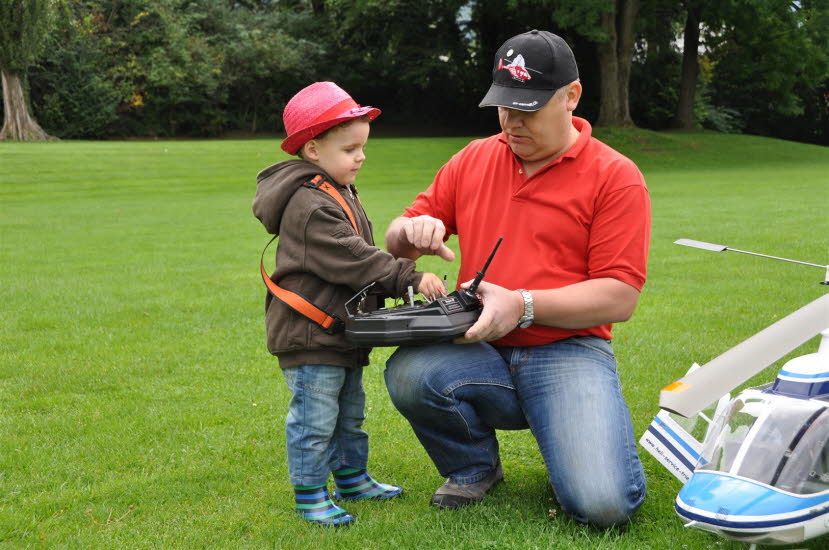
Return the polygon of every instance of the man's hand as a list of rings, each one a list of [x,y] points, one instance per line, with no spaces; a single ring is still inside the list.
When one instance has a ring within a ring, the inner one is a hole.
[[[470,343],[482,341],[492,341],[501,338],[516,328],[519,320],[524,314],[524,303],[521,294],[516,291],[507,289],[484,281],[480,283],[477,292],[483,304],[483,309],[479,318],[467,331],[463,337],[455,339],[454,343]],[[459,286],[462,288],[468,288],[472,281],[468,281]]]
[[[429,216],[424,215],[404,220],[400,228],[399,238],[408,243],[421,255],[436,255],[447,261],[454,261],[455,253],[445,245],[443,239],[446,233],[443,221]]]

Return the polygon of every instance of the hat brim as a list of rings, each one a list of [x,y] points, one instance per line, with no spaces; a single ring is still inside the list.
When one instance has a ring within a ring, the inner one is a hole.
[[[286,137],[281,144],[281,149],[294,156],[304,144],[318,135],[335,126],[346,121],[364,116],[368,116],[369,120],[373,120],[381,114],[381,110],[370,106],[364,106],[351,109],[333,118],[300,130]]]
[[[548,90],[528,89],[505,86],[493,83],[479,105],[479,107],[489,107],[493,106],[506,108],[529,112],[538,110],[544,106],[550,99],[556,90]]]

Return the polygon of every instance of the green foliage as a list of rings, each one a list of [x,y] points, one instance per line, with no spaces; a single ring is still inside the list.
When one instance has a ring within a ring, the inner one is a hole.
[[[324,58],[326,50],[320,42],[311,38],[322,31],[308,13],[272,10],[251,10],[239,8],[228,8],[214,5],[211,9],[205,10],[199,22],[202,31],[211,37],[211,46],[223,56],[219,85],[226,90],[225,110],[227,110],[229,127],[246,129],[254,132],[258,130],[274,131],[282,128],[281,112],[284,105],[296,91],[316,80],[321,73],[319,66]]]
[[[674,113],[678,96],[677,84],[681,60],[679,55],[672,55],[659,58],[650,57],[643,63],[633,62],[631,69],[630,96],[631,115],[638,124],[644,127],[658,129],[666,128]]]
[[[21,66],[40,60],[29,72],[32,102],[47,128],[63,137],[217,135],[231,131],[280,132],[281,112],[286,101],[299,89],[317,80],[336,80],[361,103],[379,106],[385,112],[378,124],[411,134],[466,130],[494,131],[497,127],[493,110],[476,107],[490,84],[493,54],[505,39],[533,28],[547,29],[562,35],[574,49],[585,91],[577,114],[593,120],[598,112],[600,75],[596,43],[606,38],[599,19],[616,8],[614,0],[279,0],[0,0],[0,45],[0,67],[14,57]],[[742,123],[747,131],[826,143],[829,111],[824,92],[829,86],[829,7],[826,0],[795,2],[780,0],[694,0],[701,13],[705,63],[710,64],[710,78],[700,83],[697,104],[698,121],[708,127],[735,129]],[[671,0],[641,0],[629,96],[635,123],[651,128],[664,128],[673,116],[679,92],[680,42],[687,6]],[[47,13],[54,5],[62,10],[54,33]]]
[[[560,0],[555,3],[554,19],[563,27],[572,29],[593,42],[606,42],[610,37],[602,27],[601,18],[604,14],[615,13],[616,7],[616,0]]]
[[[735,109],[727,107],[717,106],[713,104],[708,93],[701,93],[697,95],[697,100],[694,107],[696,118],[703,127],[724,133],[739,133],[743,130],[745,123],[739,111]]]
[[[20,74],[25,74],[26,69],[35,63],[43,52],[52,23],[52,0],[0,0],[0,69],[9,72]]]
[[[68,137],[104,137],[110,135],[209,135],[235,128],[272,131],[281,128],[281,105],[315,73],[314,66],[322,54],[317,42],[293,38],[285,29],[296,28],[307,16],[253,6],[249,8],[211,0],[192,2],[181,0],[92,0],[64,3],[65,23],[52,39],[54,49],[34,74],[33,100],[46,112],[47,126]]]
[[[182,0],[134,0],[122,1],[100,0],[98,8],[99,21],[94,32],[103,40],[108,57],[119,62],[108,67],[109,76],[118,83],[121,94],[121,123],[127,133],[170,135],[211,133],[221,128],[224,122],[224,113],[218,106],[222,98],[218,85],[218,75],[222,69],[218,51],[210,48],[205,35],[192,32],[196,16],[184,7],[187,3]]]
[[[61,3],[55,30],[50,36],[43,57],[38,65],[30,70],[31,95],[34,99],[33,108],[38,114],[40,124],[54,135],[63,138],[95,138],[109,135],[111,125],[117,118],[116,109],[120,102],[120,95],[114,85],[100,69],[108,64],[104,53],[97,47],[90,23],[74,18],[66,3]]]
[[[740,112],[734,108],[718,105],[713,100],[711,87],[713,64],[708,56],[700,56],[699,61],[699,79],[694,106],[694,117],[700,126],[724,133],[740,133],[746,124]]]
[[[675,2],[663,0],[645,0],[640,9],[639,34],[631,70],[630,93],[631,113],[636,123],[647,128],[658,129],[666,128],[674,114],[678,98],[678,85],[682,59],[682,55],[675,42],[675,38],[682,28],[681,21],[681,9]]]
[[[359,102],[377,104],[394,118],[396,112],[406,112],[416,117],[422,123],[440,123],[448,117],[474,110],[474,88],[470,85],[471,67],[466,43],[458,22],[459,10],[468,3],[464,0],[359,0],[355,2],[332,0],[326,3],[326,24],[331,40],[325,70],[357,97]]]
[[[711,56],[714,63],[712,83],[713,97],[717,104],[736,110],[746,121],[746,129],[751,132],[768,133],[781,118],[795,117],[804,113],[804,105],[829,79],[829,34],[825,33],[829,25],[829,3],[823,1],[794,3],[781,0],[741,0],[733,4],[722,29],[712,29],[711,40],[713,46]]]

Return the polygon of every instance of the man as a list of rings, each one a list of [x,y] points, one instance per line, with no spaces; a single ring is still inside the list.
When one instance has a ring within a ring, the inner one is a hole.
[[[590,123],[572,115],[582,94],[575,58],[565,41],[552,33],[534,30],[508,39],[496,53],[492,85],[480,106],[497,106],[502,134],[471,142],[440,169],[432,185],[387,229],[387,249],[396,256],[413,258],[432,253],[451,262],[455,254],[443,243],[450,234],[457,234],[462,257],[459,279],[467,287],[501,235],[505,238],[478,290],[484,307],[478,321],[454,344],[399,348],[388,361],[385,380],[393,403],[407,419],[446,482],[431,498],[434,505],[451,509],[480,501],[488,490],[503,479],[495,429],[531,429],[545,461],[553,489],[562,508],[580,522],[606,527],[626,522],[644,501],[646,489],[627,407],[622,395],[611,344],[611,324],[631,317],[645,279],[650,226],[649,196],[641,174],[632,161],[592,137]]]

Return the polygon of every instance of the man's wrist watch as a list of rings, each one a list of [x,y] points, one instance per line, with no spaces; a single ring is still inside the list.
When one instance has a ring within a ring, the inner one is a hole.
[[[522,289],[516,290],[522,295],[524,306],[524,312],[518,323],[518,328],[527,328],[534,322],[534,310],[532,294],[528,290]]]

